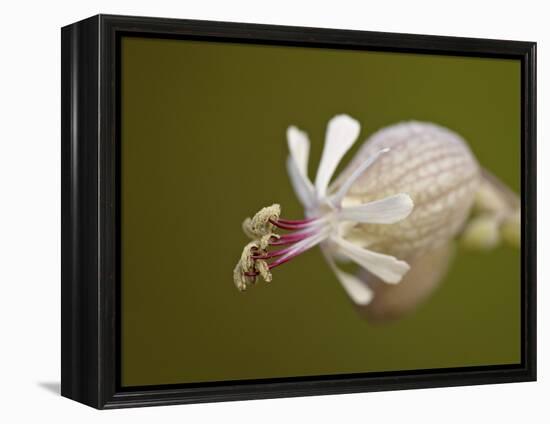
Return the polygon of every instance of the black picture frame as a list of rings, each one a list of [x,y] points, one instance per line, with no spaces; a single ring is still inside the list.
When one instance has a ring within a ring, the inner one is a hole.
[[[142,406],[344,393],[481,384],[536,381],[536,42],[479,39],[217,22],[104,15],[98,15],[62,28],[62,111],[62,185],[62,358],[61,395],[99,409]],[[521,60],[521,200],[522,204],[521,365],[511,365],[311,377],[128,388],[122,389],[120,384],[119,249],[119,158],[119,99],[120,39],[126,34],[154,37],[348,49],[516,59]]]

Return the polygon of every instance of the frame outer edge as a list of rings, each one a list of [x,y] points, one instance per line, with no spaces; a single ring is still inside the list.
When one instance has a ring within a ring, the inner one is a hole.
[[[98,199],[97,169],[98,105],[98,16],[64,27],[61,31],[61,45],[62,49],[61,68],[62,72],[61,93],[61,160],[62,164],[61,185],[61,238],[62,242],[61,285],[61,395],[96,408],[101,408],[101,396],[99,350],[101,337],[98,331],[99,316],[98,301],[99,286],[98,273],[98,227],[97,223]]]
[[[528,289],[527,295],[524,300],[526,308],[526,331],[525,342],[527,347],[526,358],[528,377],[531,381],[537,381],[537,177],[537,78],[537,43],[531,43],[525,56],[525,102],[526,114],[524,121],[527,128],[524,146],[525,151],[524,162],[525,168],[521,178],[525,178],[525,198],[527,213],[526,221],[523,230],[530,238],[525,244],[526,268],[523,273]]]
[[[62,338],[62,395],[98,409],[299,396],[510,382],[532,381],[536,379],[536,267],[536,199],[536,43],[527,42],[441,37],[262,25],[105,15],[98,15],[62,28]],[[524,304],[528,306],[524,312],[525,331],[523,340],[526,357],[522,367],[515,369],[456,371],[399,376],[383,376],[360,379],[343,378],[335,381],[304,381],[242,385],[232,383],[184,389],[144,388],[138,391],[120,390],[117,355],[116,286],[118,275],[116,202],[120,181],[117,172],[118,151],[116,89],[116,44],[118,35],[127,31],[239,40],[307,45],[313,47],[328,46],[438,54],[496,55],[523,59],[522,76],[523,143],[522,160],[526,207],[523,230],[530,236],[524,246]]]

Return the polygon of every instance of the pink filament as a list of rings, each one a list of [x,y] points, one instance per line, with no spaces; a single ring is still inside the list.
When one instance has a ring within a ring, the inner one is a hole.
[[[313,230],[305,231],[319,218],[309,218],[302,220],[286,220],[288,219],[269,220],[272,224],[280,228],[288,230],[296,230],[280,236],[279,238],[273,237],[269,244],[272,246],[290,246],[285,248],[263,254],[254,255],[251,257],[255,260],[262,260],[283,257],[275,260],[268,265],[269,270],[287,262],[304,252],[307,248],[300,249],[291,254],[294,244],[314,235],[317,231]],[[259,275],[258,271],[251,271],[244,274],[251,277]]]
[[[298,220],[279,219],[276,221],[285,224],[303,224],[310,223],[317,220],[319,218],[306,218],[308,219]]]
[[[311,222],[307,222],[293,223],[290,224],[282,222],[281,220],[274,220],[270,219],[269,222],[274,225],[282,229],[290,230],[294,230],[306,228],[310,226],[311,226]]]
[[[296,242],[305,239],[316,233],[313,231],[308,231],[306,232],[298,232],[286,234],[283,235],[271,242],[270,241],[270,245],[277,246],[292,244]]]

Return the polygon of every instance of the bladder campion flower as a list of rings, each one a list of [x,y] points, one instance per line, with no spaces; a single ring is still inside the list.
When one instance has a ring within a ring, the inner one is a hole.
[[[337,115],[329,121],[322,156],[314,183],[308,177],[307,172],[310,144],[306,134],[294,126],[288,127],[287,138],[290,154],[287,160],[287,168],[294,191],[304,208],[305,219],[293,220],[281,218],[281,207],[277,204],[263,208],[255,216],[244,221],[243,230],[253,241],[247,244],[234,271],[234,280],[238,290],[244,290],[260,277],[269,282],[272,278],[272,269],[319,245],[328,263],[348,294],[357,304],[364,305],[369,303],[373,296],[372,290],[356,276],[343,271],[337,264],[338,260],[351,260],[388,284],[398,284],[409,269],[408,263],[393,256],[367,249],[362,240],[353,238],[353,229],[356,224],[392,224],[407,218],[413,209],[413,201],[407,193],[398,193],[377,200],[361,203],[345,201],[347,194],[353,185],[378,158],[388,152],[390,148],[382,148],[366,159],[333,188],[329,188],[329,184],[340,161],[357,139],[360,131],[360,123],[346,115]],[[275,230],[286,230],[285,234],[276,234]]]
[[[306,134],[295,127],[287,128],[289,153],[287,168],[293,188],[304,209],[304,219],[290,220],[281,218],[281,207],[276,204],[262,210],[243,223],[243,230],[253,241],[246,246],[234,273],[235,282],[240,291],[255,283],[258,277],[271,282],[273,268],[289,261],[319,244],[329,265],[360,312],[375,320],[395,319],[412,310],[431,294],[443,279],[454,256],[455,238],[459,238],[463,247],[470,249],[491,249],[503,243],[519,247],[521,240],[521,208],[519,196],[489,172],[481,167],[464,139],[453,131],[432,123],[412,121],[395,124],[377,131],[365,141],[342,172],[331,182],[334,173],[340,161],[359,135],[359,124],[349,116],[339,114],[328,123],[324,149],[315,181],[310,181],[307,174],[310,144]],[[339,268],[340,261],[352,261],[359,265],[358,272],[352,275]],[[284,234],[276,234],[280,230],[288,231]]]

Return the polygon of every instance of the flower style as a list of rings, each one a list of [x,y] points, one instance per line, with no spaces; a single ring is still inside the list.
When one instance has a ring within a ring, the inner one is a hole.
[[[346,115],[338,115],[329,120],[321,161],[313,184],[307,174],[310,144],[307,134],[292,125],[287,131],[287,138],[290,154],[287,160],[287,170],[296,195],[304,208],[305,218],[300,220],[281,219],[281,207],[276,204],[262,209],[252,218],[247,218],[243,224],[243,230],[253,241],[247,244],[234,271],[235,284],[240,291],[256,282],[258,275],[268,282],[272,280],[271,270],[291,260],[319,244],[329,265],[352,300],[358,304],[365,305],[371,301],[373,292],[364,281],[342,270],[337,264],[337,260],[351,260],[388,284],[397,284],[409,269],[408,263],[389,255],[365,249],[365,240],[353,240],[353,226],[358,223],[391,224],[405,219],[413,210],[413,202],[408,194],[401,193],[363,204],[347,205],[344,198],[354,183],[380,156],[390,149],[382,149],[367,159],[350,174],[348,178],[335,187],[328,186],[340,161],[356,140],[360,131],[360,123]],[[285,234],[276,234],[275,229],[288,230]],[[269,248],[283,246],[283,248],[269,251]]]

